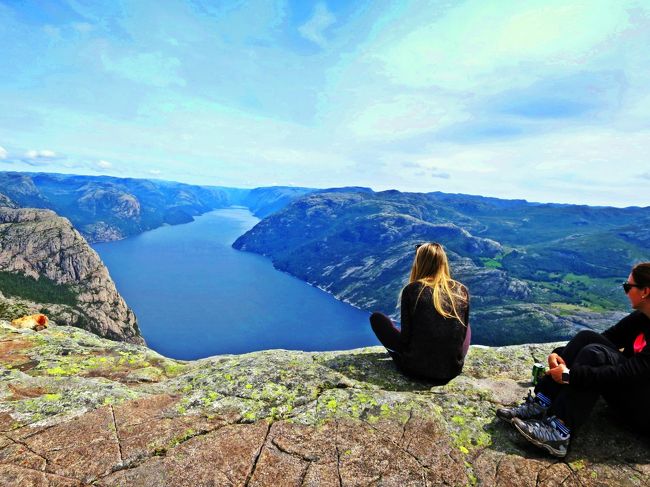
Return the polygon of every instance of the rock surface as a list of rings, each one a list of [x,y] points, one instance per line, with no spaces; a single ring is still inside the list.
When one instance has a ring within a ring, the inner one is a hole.
[[[105,340],[77,328],[54,326],[41,332],[14,329],[0,321],[0,485],[127,486],[315,486],[382,485],[386,486],[469,485],[498,486],[644,486],[650,480],[650,452],[648,440],[624,429],[609,416],[605,404],[599,404],[589,425],[574,440],[568,456],[562,462],[547,456],[520,438],[510,425],[494,420],[494,410],[500,405],[518,402],[525,394],[532,362],[541,360],[554,345],[524,345],[499,348],[471,347],[463,374],[445,386],[435,387],[403,378],[381,347],[335,352],[266,351],[237,356],[217,356],[194,362],[181,362],[165,358],[142,346]]]
[[[6,309],[12,306],[26,314],[38,311],[45,307],[49,318],[59,322],[81,327],[108,338],[143,344],[134,314],[117,291],[108,271],[97,254],[67,220],[48,210],[0,207],[0,271],[38,279],[46,278],[72,294],[76,303],[63,305],[55,303],[30,303],[23,300],[9,299],[0,293],[0,304]],[[5,316],[10,319],[19,316]]]

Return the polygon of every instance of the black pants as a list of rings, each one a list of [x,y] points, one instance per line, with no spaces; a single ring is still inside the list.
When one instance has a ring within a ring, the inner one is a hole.
[[[378,339],[398,365],[400,364],[400,354],[402,351],[402,345],[400,339],[400,330],[395,327],[390,318],[379,312],[376,312],[371,315],[370,320],[371,326]]]
[[[402,347],[400,340],[400,330],[394,326],[390,318],[383,314],[375,311],[370,317],[370,323],[373,330],[377,337],[384,347],[391,351],[400,352]]]
[[[635,401],[639,399],[634,396],[640,391],[634,387],[617,385],[606,387],[602,386],[580,387],[557,383],[548,375],[541,379],[535,389],[536,393],[542,393],[551,399],[552,403],[550,412],[562,420],[572,429],[576,429],[585,422],[599,397],[602,395],[608,403],[628,415],[632,412],[632,419],[641,421],[640,426],[648,420],[644,418],[635,418],[635,411],[630,411]],[[576,365],[586,365],[594,367],[614,365],[626,360],[625,356],[617,350],[616,346],[601,334],[591,331],[581,331],[563,349],[556,351],[564,359],[569,369]]]

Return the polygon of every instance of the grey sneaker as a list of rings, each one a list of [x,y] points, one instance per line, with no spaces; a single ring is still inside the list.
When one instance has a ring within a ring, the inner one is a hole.
[[[562,458],[566,456],[570,439],[570,430],[554,416],[541,420],[532,419],[524,421],[518,418],[514,418],[512,423],[519,432],[529,441],[535,445],[548,451],[551,455]]]
[[[525,402],[517,406],[508,408],[499,408],[496,412],[497,417],[505,421],[512,423],[514,418],[519,418],[523,420],[541,418],[545,417],[550,405],[550,400],[541,393],[534,397],[529,390],[528,396],[525,398]]]

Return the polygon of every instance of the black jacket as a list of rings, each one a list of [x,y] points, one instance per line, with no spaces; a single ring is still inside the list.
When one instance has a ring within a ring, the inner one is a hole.
[[[458,305],[457,310],[464,323],[454,318],[445,318],[438,313],[433,304],[431,289],[420,282],[414,282],[404,287],[401,297],[401,339],[403,347],[398,361],[401,368],[410,375],[429,380],[446,382],[461,373],[464,362],[464,353],[463,346],[469,327],[469,295],[466,288],[462,285],[462,291],[467,298],[465,302]]]
[[[619,364],[595,367],[577,365],[570,368],[570,381],[572,385],[588,387],[597,385],[606,387],[616,385],[635,385],[639,387],[650,388],[650,319],[640,311],[635,311],[620,321],[615,325],[601,334],[614,343],[618,349],[623,349],[623,353],[628,359]],[[641,332],[649,344],[638,353],[634,353],[633,346],[635,340]]]

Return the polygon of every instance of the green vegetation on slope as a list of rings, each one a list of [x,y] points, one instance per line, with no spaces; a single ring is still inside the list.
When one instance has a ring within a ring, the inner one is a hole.
[[[44,303],[60,304],[72,306],[76,306],[77,302],[75,293],[70,286],[58,284],[46,277],[42,276],[37,280],[32,277],[4,271],[0,271],[0,291],[7,296],[18,297],[32,301]]]

